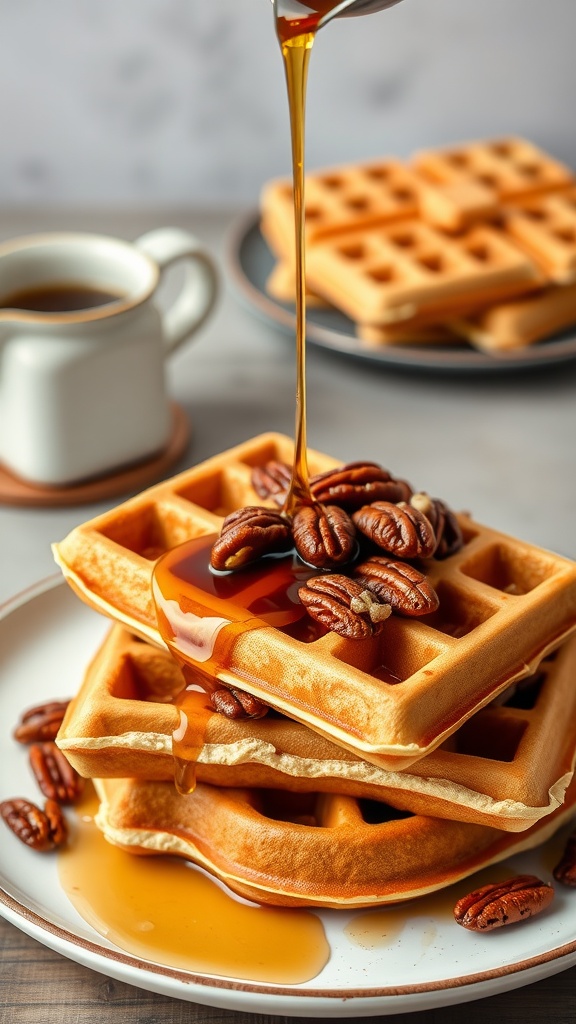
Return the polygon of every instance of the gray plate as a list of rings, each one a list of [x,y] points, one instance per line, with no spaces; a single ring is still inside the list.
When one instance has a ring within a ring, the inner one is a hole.
[[[576,359],[576,334],[575,329],[521,350],[509,352],[504,355],[492,355],[477,351],[466,345],[418,345],[410,343],[402,346],[388,346],[378,349],[364,348],[355,336],[353,322],[334,309],[308,309],[307,314],[307,340],[310,344],[370,363],[407,369],[443,372],[480,372],[499,373],[503,371],[524,370],[568,362]],[[275,261],[260,231],[258,212],[252,211],[233,225],[230,233],[227,257],[227,270],[239,299],[262,319],[291,334],[295,331],[294,305],[279,303],[266,293],[265,285]]]

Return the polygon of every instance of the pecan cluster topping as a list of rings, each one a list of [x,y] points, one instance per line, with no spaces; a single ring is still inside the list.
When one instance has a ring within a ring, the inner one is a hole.
[[[430,522],[436,538],[436,544],[433,554],[434,558],[442,560],[456,553],[463,546],[463,535],[457,519],[453,511],[440,499],[432,498],[424,492],[420,492],[410,497],[410,505],[419,510]]]
[[[565,886],[576,887],[576,830],[568,838],[562,857],[553,870],[553,875],[556,880]]]
[[[359,583],[372,592],[399,614],[410,617],[433,613],[438,607],[439,603],[437,595],[424,574],[408,563],[395,561],[382,556],[373,556],[354,567],[354,577]]]
[[[345,511],[339,506],[316,503],[312,505],[304,505],[298,509],[294,515],[292,525],[294,545],[303,561],[317,568],[329,568],[349,562],[356,550],[355,528],[353,522]]]
[[[352,519],[359,531],[384,551],[402,558],[426,558],[432,555],[436,547],[436,537],[429,519],[416,508],[404,502],[398,504],[378,501],[361,508],[353,514]]]
[[[0,802],[0,815],[11,830],[21,841],[35,850],[42,852],[51,850],[65,842],[67,838],[67,826],[61,807],[56,801],[48,799],[43,810],[29,800],[22,798],[14,798]]]
[[[269,707],[253,695],[236,688],[221,687],[210,694],[210,703],[215,711],[231,719],[258,719],[263,717],[268,713]]]
[[[26,744],[37,741],[55,740],[70,701],[51,701],[30,708],[23,712],[13,734],[15,739],[19,742]]]
[[[282,503],[291,483],[292,470],[289,465],[278,460],[270,460],[263,466],[257,466],[253,468],[251,476],[251,483],[257,494],[263,499],[279,497],[280,503]]]
[[[224,519],[220,536],[213,545],[211,555],[211,565],[218,570],[236,570],[267,554],[289,551],[293,544],[290,521],[278,511],[261,506],[247,506],[232,513]]]
[[[414,491],[407,482],[396,478],[379,464],[367,461],[352,462],[317,475],[310,480],[311,501],[305,501],[290,514],[284,507],[292,479],[291,466],[278,460],[269,460],[264,466],[252,469],[251,482],[260,498],[274,501],[280,509],[251,505],[227,516],[211,553],[211,566],[217,570],[238,570],[265,555],[280,554],[294,548],[303,562],[317,569],[344,572],[348,566],[348,576],[336,577],[337,584],[326,584],[315,578],[299,591],[300,599],[312,618],[348,638],[370,635],[391,610],[405,616],[422,616],[437,610],[438,598],[426,576],[408,561],[448,557],[462,547],[463,537],[456,517],[444,502]],[[353,608],[350,601],[358,599],[357,584],[368,597],[366,608]],[[232,707],[229,691],[222,705]],[[359,554],[361,565],[353,566]]]
[[[73,803],[78,800],[83,790],[83,780],[70,764],[64,755],[52,741],[33,744],[30,748],[29,758],[32,770],[40,789],[46,798],[62,804]]]
[[[352,578],[339,574],[331,574],[311,578],[298,591],[300,600],[312,617],[328,629],[348,639],[364,639],[379,632],[383,623],[391,613],[391,607],[381,601],[379,597]]]
[[[542,911],[551,903],[554,893],[553,888],[533,875],[520,875],[506,881],[487,885],[472,892],[458,901],[454,909],[454,917],[456,922],[469,930],[478,931],[488,931],[524,920]]]
[[[410,486],[404,481],[396,479],[385,469],[376,463],[357,461],[312,477],[310,484],[312,494],[316,500],[325,503],[337,504],[346,509],[352,511],[375,501],[388,501],[393,502],[408,501],[412,493]]]

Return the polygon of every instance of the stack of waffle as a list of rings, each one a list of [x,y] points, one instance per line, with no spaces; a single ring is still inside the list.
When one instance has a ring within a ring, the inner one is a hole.
[[[226,650],[226,658],[215,658],[219,685],[243,689],[272,708],[264,719],[236,721],[206,710],[207,698],[199,689],[186,693],[186,719],[203,723],[199,748],[188,755],[196,760],[197,790],[184,796],[174,788],[174,745],[180,731],[184,677],[158,632],[152,580],[156,560],[181,542],[218,536],[224,517],[239,507],[263,503],[251,485],[254,467],[293,459],[292,441],[274,433],[250,440],[149,490],[76,529],[54,551],[67,580],[82,599],[115,622],[90,667],[58,735],[57,744],[82,775],[96,779],[101,801],[99,823],[108,840],[131,850],[183,855],[206,867],[237,892],[264,903],[349,907],[401,900],[439,888],[513,852],[540,843],[573,813],[576,791],[573,779],[576,753],[576,564],[459,516],[465,545],[442,562],[427,560],[424,567],[440,598],[439,610],[418,620],[391,615],[377,636],[352,641],[319,628],[303,614],[284,628],[267,620],[266,577],[253,596],[258,605],[243,604],[251,622],[230,641],[225,624],[238,618],[226,601],[198,589],[192,601],[181,602],[179,623],[196,634],[218,622],[214,643]],[[309,452],[310,471],[315,475],[339,464],[325,455]]]
[[[354,321],[359,342],[368,345],[469,342],[488,353],[522,349],[576,323],[576,179],[570,170],[524,139],[507,138],[418,153],[406,164],[390,159],[328,169],[307,175],[305,205],[306,279],[309,304],[330,304]],[[283,302],[295,300],[295,263],[292,189],[288,180],[275,180],[264,186],[261,198],[261,229],[277,261],[267,285],[270,295]]]

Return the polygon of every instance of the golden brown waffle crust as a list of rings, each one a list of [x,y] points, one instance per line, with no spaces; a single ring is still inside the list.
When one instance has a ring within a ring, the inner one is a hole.
[[[305,644],[267,625],[243,633],[236,639],[228,668],[217,675],[223,683],[242,687],[287,715],[387,770],[402,770],[432,750],[513,681],[532,672],[544,655],[576,629],[576,564],[460,516],[466,542],[462,551],[443,562],[428,561],[426,570],[448,618],[457,605],[471,613],[458,627],[465,635],[453,636],[451,624],[439,617],[419,621],[390,617],[380,638],[358,644],[330,634]],[[69,584],[88,604],[155,644],[162,644],[156,625],[151,584],[155,555],[191,537],[219,532],[223,516],[241,505],[261,503],[250,484],[251,468],[272,458],[291,463],[294,443],[284,436],[266,433],[158,485],[75,530],[53,550]],[[396,686],[383,682],[370,671],[380,658],[387,659],[387,668],[403,681]],[[339,464],[334,458],[310,451],[310,472],[320,472]]]
[[[264,787],[304,792],[333,792],[383,801],[405,810],[488,825],[508,831],[522,831],[561,805],[573,774],[576,749],[576,635],[567,641],[553,659],[546,659],[539,666],[536,704],[530,707],[496,703],[479,712],[467,725],[465,737],[434,751],[403,772],[387,771],[359,758],[289,719],[270,716],[260,721],[232,721],[214,713],[209,717],[196,768],[198,781],[226,787]],[[180,719],[171,698],[184,688],[184,678],[170,654],[137,640],[116,624],[110,632],[88,668],[80,690],[70,705],[56,741],[74,767],[85,777],[134,777],[151,780],[173,780],[172,734]],[[200,708],[206,702],[201,694],[194,695]],[[194,717],[194,703],[188,711]]]
[[[501,832],[484,826],[446,821],[418,815],[367,825],[356,799],[335,795],[322,796],[316,801],[314,826],[269,817],[261,806],[257,790],[220,790],[200,784],[191,796],[180,797],[170,784],[139,782],[135,780],[98,780],[96,784],[101,803],[96,822],[108,841],[134,853],[172,854],[191,860],[215,875],[236,893],[261,903],[283,906],[301,905],[339,909],[374,906],[406,900],[438,890],[483,868],[542,843],[573,816],[576,784],[572,787],[562,808],[521,835]]]

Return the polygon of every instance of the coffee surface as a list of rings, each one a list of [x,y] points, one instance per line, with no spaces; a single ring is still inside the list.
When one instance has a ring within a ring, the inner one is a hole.
[[[64,283],[54,283],[21,290],[0,298],[0,308],[7,309],[16,309],[34,312],[52,312],[59,313],[89,309],[116,302],[122,299],[123,295],[86,284]]]

